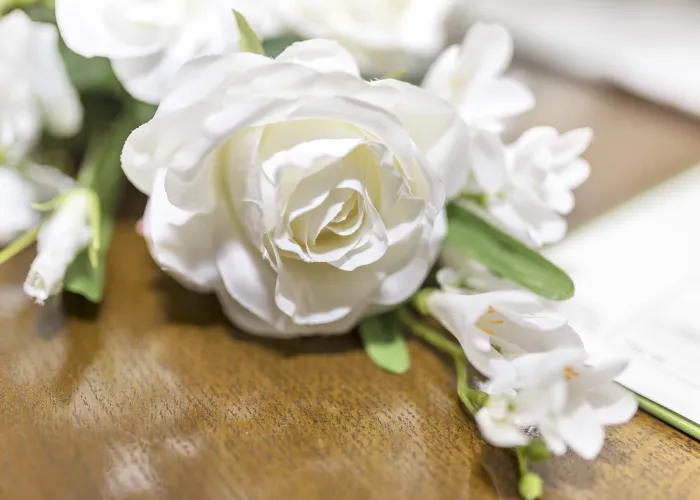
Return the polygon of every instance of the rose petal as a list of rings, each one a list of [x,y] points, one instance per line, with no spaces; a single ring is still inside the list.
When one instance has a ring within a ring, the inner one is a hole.
[[[275,60],[282,62],[292,62],[299,63],[324,73],[337,72],[342,72],[357,76],[360,76],[360,72],[354,57],[336,41],[321,39],[314,39],[295,43],[286,48]]]

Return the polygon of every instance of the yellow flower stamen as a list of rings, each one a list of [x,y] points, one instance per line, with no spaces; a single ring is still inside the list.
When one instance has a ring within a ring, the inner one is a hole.
[[[581,375],[574,368],[570,366],[566,366],[564,369],[564,377],[566,381],[569,381],[575,377]]]

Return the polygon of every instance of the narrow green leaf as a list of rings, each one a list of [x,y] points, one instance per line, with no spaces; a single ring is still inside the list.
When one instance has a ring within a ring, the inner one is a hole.
[[[98,132],[91,141],[78,179],[79,186],[95,193],[95,201],[99,199],[99,211],[92,210],[92,217],[99,215],[99,224],[96,228],[95,235],[100,241],[93,241],[91,245],[78,256],[68,269],[64,281],[64,289],[83,296],[93,302],[98,303],[102,301],[104,293],[106,258],[114,224],[113,215],[125,178],[121,168],[120,155],[125,141],[129,134],[138,123],[133,112],[125,114],[110,127]]]
[[[249,52],[261,55],[265,55],[263,47],[257,35],[251,27],[244,16],[234,9],[233,11],[237,22],[240,34],[240,50],[243,52]]]
[[[410,366],[410,360],[408,348],[403,334],[400,329],[399,325],[392,315],[386,315],[367,318],[359,325],[359,331],[365,350],[372,361],[381,368],[391,373],[398,374],[406,373]]]
[[[529,248],[518,240],[490,224],[464,206],[453,203],[447,206],[449,225],[446,245],[479,262],[500,275],[546,298],[553,300],[566,300],[574,295],[574,285],[571,279],[566,273],[537,252]]]

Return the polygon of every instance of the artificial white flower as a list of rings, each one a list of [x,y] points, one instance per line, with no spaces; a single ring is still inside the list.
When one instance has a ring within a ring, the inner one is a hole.
[[[31,266],[24,285],[25,293],[39,303],[43,303],[51,296],[58,294],[63,289],[63,282],[67,269],[81,251],[88,247],[91,241],[92,231],[89,221],[90,197],[84,190],[77,189],[66,197],[53,215],[41,227],[37,240],[37,255]]]
[[[227,0],[56,0],[56,18],[61,35],[69,48],[84,57],[101,56],[111,60],[115,74],[130,94],[141,101],[157,104],[170,85],[176,73],[184,63],[198,57],[237,51],[239,47],[239,33],[236,21]]]
[[[429,69],[423,82],[423,88],[449,101],[459,109],[461,115],[470,126],[498,131],[502,128],[502,120],[522,113],[531,109],[535,103],[534,97],[529,89],[517,80],[502,76],[512,62],[513,52],[513,41],[509,33],[503,26],[478,22],[468,31],[461,45],[454,45],[447,48]]]
[[[58,49],[58,36],[56,28],[50,24],[33,22],[22,10],[15,10],[0,19],[0,116],[0,163],[13,166],[22,161],[38,139],[45,125],[52,134],[63,136],[75,134],[79,129],[82,121],[82,107],[77,93],[70,82]]]
[[[477,421],[484,436],[488,441],[497,446],[511,446],[523,443],[515,441],[523,437],[523,429],[536,426],[549,449],[555,454],[563,454],[568,447],[585,459],[592,459],[598,455],[603,446],[605,426],[625,423],[633,417],[637,408],[636,400],[631,394],[613,381],[627,367],[627,361],[619,359],[591,359],[583,348],[562,348],[544,352],[524,355],[511,361],[514,372],[503,372],[492,381],[495,392],[493,404],[489,404],[478,413]],[[512,397],[512,389],[517,389],[517,394]]]
[[[286,24],[293,31],[307,38],[327,38],[336,40],[356,57],[365,73],[376,76],[383,76],[398,70],[414,71],[421,68],[425,62],[435,56],[444,47],[446,18],[454,6],[456,0],[284,0],[278,6]]]
[[[275,37],[284,33],[285,29],[280,18],[278,3],[285,2],[289,0],[227,0],[229,6],[242,14],[246,19],[251,27],[262,40]]]
[[[437,257],[446,229],[444,198],[455,194],[467,173],[465,159],[469,131],[452,106],[412,85],[395,80],[363,81],[351,56],[334,41],[312,40],[293,45],[275,60],[248,53],[198,60],[187,66],[151,121],[135,131],[127,141],[121,158],[125,173],[138,188],[151,195],[143,228],[153,257],[164,269],[192,288],[216,291],[229,318],[248,331],[264,335],[334,334],[348,332],[363,316],[390,308],[408,299],[419,288]]]
[[[551,127],[536,127],[527,131],[512,145],[505,147],[497,135],[483,131],[478,131],[473,139],[472,160],[473,178],[482,192],[485,206],[490,217],[512,234],[529,244],[537,247],[559,241],[566,235],[567,225],[562,215],[568,214],[576,204],[572,190],[581,185],[590,174],[590,165],[579,156],[587,149],[592,137],[592,131],[586,127],[561,134]]]
[[[20,235],[38,224],[41,216],[32,208],[32,204],[45,202],[57,196],[74,185],[74,181],[54,168],[46,166],[33,164],[27,164],[20,167],[0,166],[0,247],[7,245]]]
[[[455,293],[436,291],[429,294],[425,302],[425,312],[433,316],[451,333],[457,338],[471,364],[486,377],[505,376],[503,372],[512,370],[509,360],[527,353],[540,352],[563,346],[583,346],[580,337],[567,323],[564,318],[544,312],[541,301],[530,293],[522,291],[499,291],[476,294]]]
[[[475,420],[484,439],[492,445],[498,447],[508,448],[527,445],[531,439],[525,430],[525,426],[520,424],[518,420],[518,408],[516,399],[513,393],[504,392],[490,395],[488,402],[475,414]]]

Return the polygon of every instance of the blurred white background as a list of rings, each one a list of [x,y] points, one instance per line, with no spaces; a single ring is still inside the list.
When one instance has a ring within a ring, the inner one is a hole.
[[[497,21],[511,28],[519,55],[576,76],[605,80],[648,99],[673,107],[690,114],[700,116],[700,2],[693,0],[466,0],[459,6],[467,20]]]

